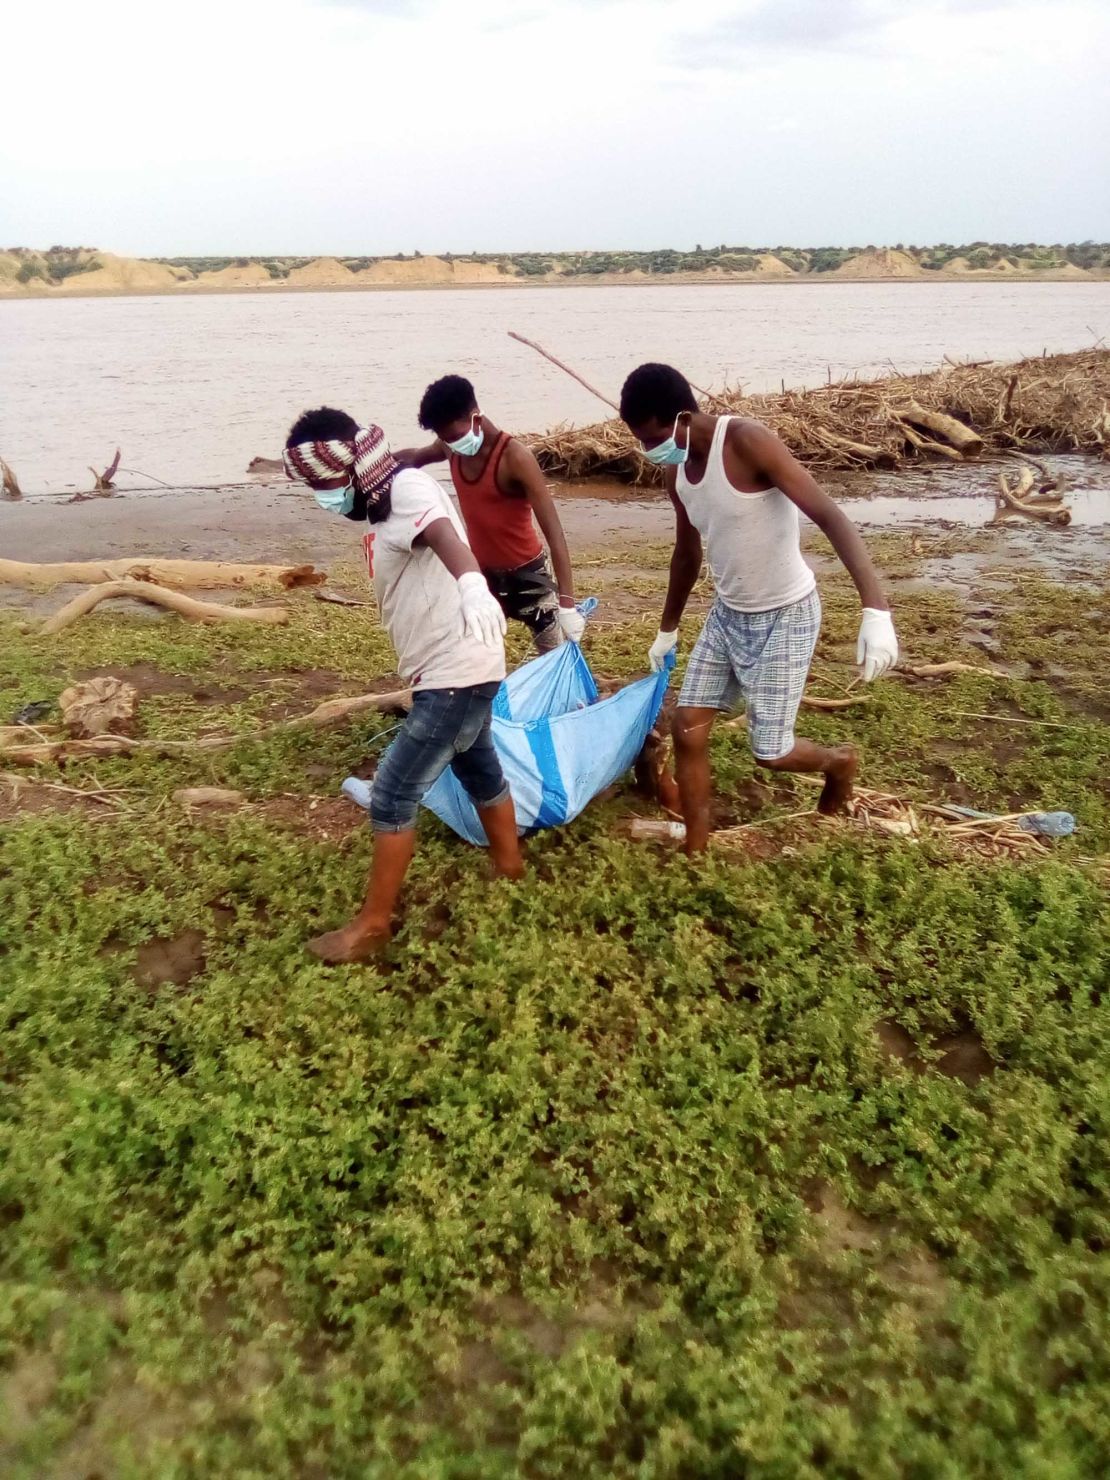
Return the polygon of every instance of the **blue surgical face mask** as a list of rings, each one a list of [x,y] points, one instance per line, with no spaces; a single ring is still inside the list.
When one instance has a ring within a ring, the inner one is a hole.
[[[475,456],[484,443],[484,431],[479,423],[476,430],[472,420],[470,430],[461,438],[452,442],[445,442],[445,446],[452,452],[460,456]],[[477,412],[476,417],[481,415]]]
[[[354,502],[354,489],[349,480],[344,486],[328,489],[313,489],[314,496],[318,505],[327,512],[343,515],[351,513]]]
[[[670,437],[650,450],[642,447],[643,455],[648,461],[657,466],[681,466],[687,461],[689,454],[690,430],[688,426],[686,445],[681,448],[677,443],[676,436],[679,418],[676,416],[673,430]]]

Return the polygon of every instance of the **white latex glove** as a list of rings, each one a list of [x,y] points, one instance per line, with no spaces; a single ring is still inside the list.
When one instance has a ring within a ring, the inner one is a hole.
[[[560,606],[558,613],[558,622],[563,635],[567,640],[575,643],[580,642],[586,627],[586,618],[574,607],[569,608]]]
[[[862,666],[862,677],[865,682],[871,682],[892,667],[898,661],[899,649],[891,613],[887,610],[864,608],[858,637],[856,663]]]
[[[659,672],[663,668],[666,655],[676,650],[678,639],[678,634],[677,630],[669,632],[660,630],[657,635],[649,650],[649,661],[652,672]]]
[[[505,617],[499,604],[491,592],[483,575],[474,571],[464,573],[457,581],[461,607],[460,618],[460,635],[468,636],[488,647],[495,648],[501,646],[506,629]]]

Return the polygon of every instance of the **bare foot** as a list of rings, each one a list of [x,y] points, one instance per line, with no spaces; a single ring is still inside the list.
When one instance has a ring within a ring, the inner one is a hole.
[[[828,816],[844,811],[852,795],[853,785],[858,767],[858,754],[854,747],[842,746],[832,750],[833,761],[825,773],[825,782],[817,806],[818,813]]]
[[[360,930],[351,924],[338,930],[320,935],[307,942],[307,950],[326,964],[348,964],[364,961],[382,953],[388,945],[391,937],[390,932]]]

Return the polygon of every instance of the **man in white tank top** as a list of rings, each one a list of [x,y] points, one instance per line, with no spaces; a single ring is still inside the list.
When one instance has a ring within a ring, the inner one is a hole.
[[[817,808],[826,815],[842,810],[850,798],[859,758],[852,746],[825,747],[795,736],[794,725],[819,631],[821,610],[813,574],[802,558],[799,541],[799,509],[824,532],[855,583],[864,607],[856,656],[866,682],[878,677],[897,661],[898,647],[890,611],[878,576],[856,527],[765,425],[742,417],[714,417],[700,411],[688,381],[670,365],[644,364],[630,374],[622,389],[620,413],[650,461],[666,468],[666,486],[676,512],[676,538],[660,629],[648,655],[655,671],[677,644],[679,622],[700,571],[704,549],[717,597],[692,652],[674,723],[676,766],[689,854],[705,850],[710,830],[709,736],[716,714],[744,702],[752,751],[758,763],[773,770],[823,773],[826,779]]]

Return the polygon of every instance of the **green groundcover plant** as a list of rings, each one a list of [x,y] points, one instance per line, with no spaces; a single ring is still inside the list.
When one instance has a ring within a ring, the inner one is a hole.
[[[305,934],[350,909],[370,858],[366,829],[322,795],[389,735],[386,717],[319,735],[249,740],[261,718],[304,708],[307,671],[324,667],[336,692],[384,679],[390,659],[368,618],[303,600],[285,634],[99,614],[52,642],[3,628],[5,713],[93,669],[145,674],[145,733],[243,732],[239,746],[201,759],[74,762],[62,782],[118,788],[116,807],[35,789],[5,806],[0,849],[0,1461],[4,1475],[427,1477],[840,1477],[1103,1476],[1110,1460],[1109,910],[1105,885],[1082,857],[1106,852],[1109,748],[1097,711],[1110,631],[1105,589],[1036,583],[1014,573],[995,626],[1007,678],[965,676],[939,687],[890,681],[856,710],[806,718],[810,734],[849,734],[864,748],[866,781],[924,798],[965,788],[984,807],[1069,806],[1082,830],[1042,863],[1003,865],[845,828],[806,829],[782,847],[690,863],[621,835],[636,800],[624,792],[531,844],[525,885],[489,884],[482,857],[428,819],[394,950],[380,965],[327,971],[303,952]],[[803,804],[789,787],[761,792],[739,732],[722,731],[713,744],[723,809],[767,819]],[[898,599],[903,632],[915,657],[960,656],[956,598],[928,586]],[[632,616],[595,631],[597,671],[626,677],[641,664],[645,625]],[[848,590],[831,581],[817,675],[836,672],[852,630]],[[190,814],[170,799],[181,784],[237,785],[249,804],[232,814]],[[648,551],[636,567],[648,602],[663,575]],[[962,715],[986,711],[1035,722],[991,729]],[[891,543],[887,564],[914,574],[909,546]],[[1070,635],[1088,632],[1080,670]]]

